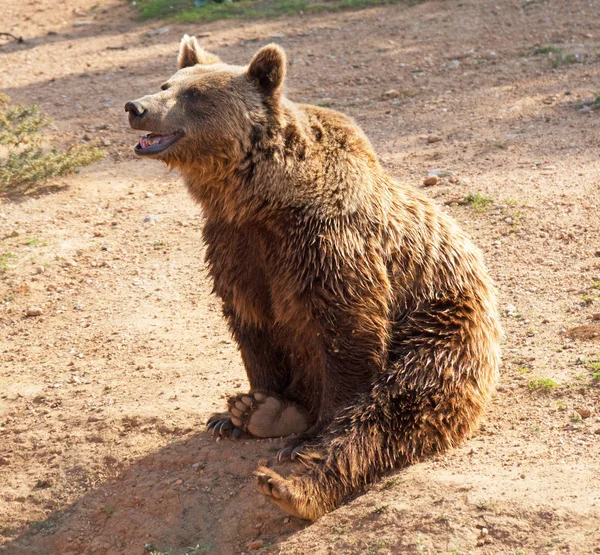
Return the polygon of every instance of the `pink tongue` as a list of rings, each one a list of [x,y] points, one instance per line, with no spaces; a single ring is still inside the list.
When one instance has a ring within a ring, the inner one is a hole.
[[[140,144],[142,148],[146,148],[155,144],[161,142],[162,136],[150,137],[145,136],[140,139]]]

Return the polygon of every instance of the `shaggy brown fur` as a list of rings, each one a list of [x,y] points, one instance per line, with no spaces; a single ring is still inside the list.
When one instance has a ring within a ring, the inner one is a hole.
[[[161,159],[181,171],[191,194],[200,203],[207,218],[203,233],[215,292],[223,300],[223,310],[246,367],[252,393],[230,399],[228,414],[214,416],[208,423],[215,433],[237,437],[242,430],[263,437],[296,433],[281,454],[296,456],[303,465],[288,479],[264,467],[257,472],[259,490],[291,514],[315,520],[382,475],[458,444],[477,424],[498,376],[499,332],[493,288],[476,249],[456,224],[413,188],[395,182],[384,173],[369,142],[354,122],[334,111],[290,102],[281,94],[285,73],[285,53],[274,44],[259,50],[248,67],[229,66],[201,49],[194,38],[185,36],[180,47],[179,70],[158,93],[127,104],[132,128],[155,132],[136,146],[137,153]]]

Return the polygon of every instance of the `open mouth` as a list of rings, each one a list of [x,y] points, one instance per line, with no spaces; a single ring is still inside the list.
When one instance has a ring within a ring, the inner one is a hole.
[[[135,147],[135,152],[140,155],[161,153],[167,149],[180,139],[183,134],[178,131],[174,132],[174,133],[162,135],[161,134],[151,133],[140,138],[139,142]]]

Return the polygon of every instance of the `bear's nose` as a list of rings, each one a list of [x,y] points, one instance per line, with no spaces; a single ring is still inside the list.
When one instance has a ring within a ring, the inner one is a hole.
[[[138,118],[144,115],[147,111],[140,101],[134,100],[136,101],[130,101],[125,104],[125,111],[129,113],[130,117]]]

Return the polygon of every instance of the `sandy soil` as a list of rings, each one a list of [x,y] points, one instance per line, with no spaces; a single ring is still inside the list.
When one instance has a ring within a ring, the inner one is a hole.
[[[110,153],[106,160],[72,177],[52,182],[29,195],[0,200],[0,552],[14,554],[141,554],[154,550],[170,553],[387,553],[588,554],[600,551],[600,380],[593,380],[591,363],[600,361],[600,278],[600,113],[591,104],[600,87],[600,4],[595,0],[492,0],[430,1],[351,12],[257,22],[220,22],[185,26],[135,20],[133,8],[115,0],[37,1],[6,4],[0,30],[25,36],[26,43],[0,42],[0,87],[18,103],[38,102],[54,118],[53,143],[99,138]],[[483,251],[499,289],[506,334],[502,383],[480,432],[460,449],[388,477],[351,502],[312,525],[286,516],[256,493],[251,473],[259,462],[273,464],[278,441],[213,442],[203,429],[208,414],[223,407],[227,393],[246,388],[244,368],[220,317],[203,264],[202,216],[177,178],[155,162],[135,160],[131,149],[137,138],[127,127],[123,103],[153,90],[174,71],[177,42],[183,33],[211,33],[201,42],[230,62],[245,63],[259,46],[276,39],[290,58],[288,96],[299,101],[327,104],[354,117],[365,128],[390,173],[419,187],[431,171],[445,176],[427,191],[469,231]],[[494,199],[483,211],[458,202],[473,193]],[[564,49],[560,58],[534,50],[551,44]],[[534,387],[542,377],[558,383],[549,391]],[[43,309],[41,317],[25,317],[28,306]]]

